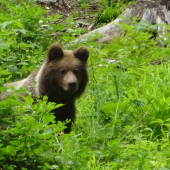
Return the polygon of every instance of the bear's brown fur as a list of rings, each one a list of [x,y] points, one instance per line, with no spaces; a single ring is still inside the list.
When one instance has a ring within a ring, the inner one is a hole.
[[[56,121],[66,121],[67,118],[72,120],[67,124],[67,128],[63,131],[68,134],[71,130],[72,123],[75,119],[75,102],[76,98],[80,97],[84,91],[88,81],[87,65],[86,63],[88,59],[89,55],[89,51],[86,47],[82,47],[77,49],[73,51],[69,50],[63,50],[58,44],[52,44],[49,48],[46,61],[39,70],[32,73],[25,79],[17,82],[5,84],[6,87],[11,86],[15,87],[15,89],[19,89],[22,85],[23,86],[32,93],[34,100],[36,95],[39,95],[40,97],[47,96],[49,101],[57,104],[62,103],[64,105],[52,111],[55,113]],[[6,92],[1,93],[1,98],[6,97],[10,93]],[[37,83],[34,86],[34,80]]]

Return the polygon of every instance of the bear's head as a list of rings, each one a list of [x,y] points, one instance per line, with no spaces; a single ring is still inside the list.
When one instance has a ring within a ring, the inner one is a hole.
[[[87,67],[87,63],[86,65],[89,56],[89,52],[87,48],[88,47],[82,47],[72,51],[73,50],[62,50],[62,49],[59,45],[55,44],[54,44],[49,47],[49,49],[47,55],[47,59],[42,71],[42,77],[41,75],[39,84],[41,85],[40,92],[41,94],[46,95],[54,101],[56,97],[58,99],[59,97],[63,98],[65,95],[65,98],[69,97],[74,98],[79,97],[83,92],[86,86],[88,80]]]

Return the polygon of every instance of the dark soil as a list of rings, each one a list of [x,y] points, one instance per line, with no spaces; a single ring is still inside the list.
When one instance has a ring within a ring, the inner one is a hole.
[[[49,11],[48,14],[52,16],[55,16],[58,12],[58,14],[62,15],[61,20],[65,21],[64,20],[69,16],[71,16],[75,19],[73,20],[84,22],[84,24],[80,24],[80,27],[86,28],[87,27],[93,23],[94,23],[94,18],[96,11],[97,13],[98,7],[97,2],[91,1],[88,5],[87,3],[88,9],[85,9],[80,6],[83,5],[76,0],[65,0],[65,1],[70,7],[71,8],[67,8],[63,5],[62,0],[60,0],[58,4],[50,4],[39,3],[43,8],[48,10]],[[51,1],[49,0],[47,1],[49,2]],[[41,0],[42,2],[44,1],[42,0]],[[55,1],[51,0],[53,2]]]

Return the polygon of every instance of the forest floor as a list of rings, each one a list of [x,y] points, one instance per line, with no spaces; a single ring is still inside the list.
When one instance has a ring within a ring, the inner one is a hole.
[[[90,25],[93,25],[89,31],[93,28],[94,24],[94,20],[95,14],[97,13],[98,9],[98,1],[91,1],[91,2],[87,4],[88,3],[83,3],[76,0],[67,0],[66,3],[68,4],[69,8],[64,6],[64,5],[61,0],[59,2],[59,3],[52,4],[51,2],[55,2],[55,0],[40,0],[39,3],[44,9],[48,10],[48,14],[54,17],[57,13],[61,15],[62,15],[61,19],[64,22],[67,17],[72,16],[73,16],[75,22],[76,20],[78,24],[79,23],[77,27],[86,28],[88,29]],[[47,4],[42,3],[44,2],[48,2],[50,3]],[[81,22],[78,22],[79,21]]]

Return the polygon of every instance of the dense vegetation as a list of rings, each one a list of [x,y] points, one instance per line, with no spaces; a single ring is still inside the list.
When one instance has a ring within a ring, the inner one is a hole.
[[[24,98],[25,102],[19,102],[17,94],[26,90],[22,89],[12,92],[17,95],[12,95],[7,98],[0,101],[0,169],[5,170],[21,169],[24,170],[50,169],[71,170],[108,170],[115,169],[130,170],[134,169],[141,170],[166,170],[170,169],[170,101],[170,78],[169,57],[170,49],[169,44],[170,38],[170,34],[166,33],[166,41],[162,37],[161,41],[165,43],[166,48],[160,48],[157,43],[153,38],[152,32],[156,33],[157,27],[143,23],[138,24],[134,22],[131,26],[121,23],[122,31],[124,34],[108,44],[103,44],[91,41],[93,38],[87,41],[86,45],[90,51],[89,70],[90,80],[85,93],[76,103],[77,109],[77,118],[71,133],[62,135],[60,132],[64,129],[64,125],[60,122],[54,125],[54,116],[50,111],[56,107],[53,103],[47,103],[47,97],[35,103],[29,94]],[[4,0],[0,0],[0,91],[12,90],[3,88],[3,83],[13,81],[24,78],[36,69],[40,67],[44,60],[45,53],[49,44],[57,42],[64,48],[68,43],[85,31],[80,28],[75,28],[76,23],[73,21],[73,17],[69,16],[64,23],[54,24],[61,19],[61,15],[56,14],[54,18],[48,15],[46,10],[42,9],[40,6],[30,2],[13,4],[15,1],[8,2]],[[81,46],[82,44],[77,44],[73,46],[65,47],[70,49]],[[49,27],[43,28],[40,20],[49,25]],[[57,36],[52,36],[53,32],[58,32]],[[170,29],[167,25],[166,30]]]

